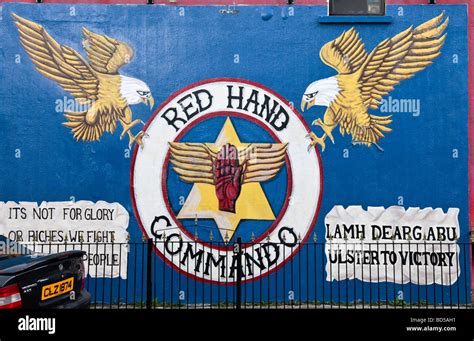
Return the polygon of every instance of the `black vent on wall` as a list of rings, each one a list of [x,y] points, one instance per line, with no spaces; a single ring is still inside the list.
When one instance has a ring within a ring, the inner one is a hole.
[[[385,15],[385,0],[329,0],[329,14],[332,15]]]

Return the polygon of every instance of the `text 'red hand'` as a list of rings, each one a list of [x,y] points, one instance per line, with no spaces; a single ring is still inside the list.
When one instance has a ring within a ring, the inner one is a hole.
[[[216,194],[219,202],[219,210],[235,213],[235,204],[238,197],[240,195],[242,178],[242,166],[239,165],[238,152],[237,148],[234,145],[226,144],[221,149],[217,155],[217,159],[213,162],[213,171]]]

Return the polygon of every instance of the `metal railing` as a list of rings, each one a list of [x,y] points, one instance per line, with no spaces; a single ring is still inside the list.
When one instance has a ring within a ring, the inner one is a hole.
[[[398,309],[411,308],[471,308],[470,243],[444,244],[440,242],[428,243],[341,243],[300,241],[292,247],[273,243],[275,248],[279,248],[279,257],[275,262],[261,252],[270,244],[264,241],[259,243],[242,243],[239,238],[236,243],[207,242],[205,248],[218,251],[218,255],[227,255],[219,261],[211,262],[191,251],[186,255],[186,251],[203,245],[199,242],[148,240],[141,242],[97,244],[88,243],[23,245],[34,252],[43,254],[81,249],[89,254],[85,260],[88,275],[85,287],[92,295],[92,308],[135,309],[160,309],[173,308],[180,309],[203,308],[207,309],[260,308],[282,309],[289,308],[321,309],[388,308]],[[366,257],[386,254],[390,255],[391,250],[412,253],[405,260],[407,264],[380,258],[366,265],[367,258],[350,261],[350,255],[362,254]],[[164,257],[165,247],[172,252]],[[441,253],[448,254],[442,258]]]

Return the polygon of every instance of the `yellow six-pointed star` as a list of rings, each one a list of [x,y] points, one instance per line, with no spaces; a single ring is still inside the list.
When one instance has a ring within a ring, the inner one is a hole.
[[[227,118],[215,142],[211,143],[170,143],[171,162],[182,181],[194,184],[183,206],[177,215],[178,219],[214,219],[223,240],[231,239],[241,220],[247,219],[252,220],[276,220],[275,215],[264,192],[260,183],[274,178],[285,163],[287,143],[242,143],[230,118]],[[238,152],[238,164],[241,168],[238,182],[240,187],[234,211],[224,210],[219,206],[219,199],[216,193],[216,162],[219,158],[219,153],[226,146],[234,146]]]

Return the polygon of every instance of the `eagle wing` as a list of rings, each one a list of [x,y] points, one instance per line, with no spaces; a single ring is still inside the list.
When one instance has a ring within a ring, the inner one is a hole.
[[[174,170],[179,176],[182,181],[190,183],[204,183],[214,185],[213,168],[213,164],[217,157],[217,153],[204,143],[181,143],[169,142],[171,156],[170,160]],[[272,179],[278,172],[285,162],[287,144],[271,144],[251,144],[245,149],[239,152],[239,159],[243,160],[241,164],[244,166],[242,183],[261,182]]]
[[[87,104],[97,99],[98,95],[98,80],[90,66],[87,63],[75,50],[67,46],[58,44],[46,31],[42,26],[12,13],[14,19],[20,35],[20,42],[36,67],[37,71],[46,77],[56,82],[66,91],[73,95],[80,104]]]
[[[83,45],[85,49],[92,68],[98,72],[109,74],[117,74],[118,70],[125,64],[129,63],[132,59],[134,55],[133,49],[127,44],[118,40],[109,37],[105,35],[101,35],[88,30],[87,28],[83,27],[82,31],[84,36]]]
[[[416,28],[411,27],[390,39],[383,40],[370,54],[365,64],[361,69],[360,83],[363,85],[361,89],[364,104],[367,108],[376,109],[380,103],[383,96],[387,95],[400,81],[410,78],[416,73],[426,68],[438,56],[446,38],[446,34],[442,35],[448,24],[449,18],[444,19],[444,11],[440,15],[422,24]]]
[[[213,163],[216,157],[216,153],[211,150],[206,144],[200,143],[180,143],[170,142],[169,144],[171,156],[170,160],[176,173],[177,173],[182,181],[190,183],[199,183],[214,184],[213,171],[212,173]]]
[[[366,60],[367,56],[368,56],[363,43],[353,27],[349,30],[344,32],[336,39],[325,44],[320,51],[320,58],[325,64],[335,69],[341,74],[353,73],[359,69]]]
[[[252,144],[247,148],[239,153],[241,158],[244,160],[243,184],[253,182],[262,182],[267,181],[275,177],[285,162],[286,152],[288,144],[286,143],[272,144],[262,144]]]
[[[354,111],[347,110],[343,100],[337,98],[327,110],[331,114],[332,120],[340,125],[340,130],[342,134],[348,133],[352,134],[354,143],[369,145],[376,143],[383,137],[385,132],[389,132],[392,130],[388,126],[392,121],[391,116],[378,116],[369,114],[365,108]]]

